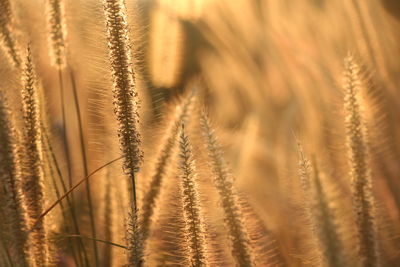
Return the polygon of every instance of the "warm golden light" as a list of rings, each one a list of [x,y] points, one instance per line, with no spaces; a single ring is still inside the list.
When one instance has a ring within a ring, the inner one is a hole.
[[[287,266],[371,267],[398,266],[400,261],[400,120],[400,34],[400,5],[397,0],[128,0],[0,0],[0,267],[80,267],[237,266],[244,267]]]

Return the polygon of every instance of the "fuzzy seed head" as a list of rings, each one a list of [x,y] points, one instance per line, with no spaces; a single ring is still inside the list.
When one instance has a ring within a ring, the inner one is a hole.
[[[5,49],[9,57],[13,63],[16,68],[20,67],[21,61],[15,37],[12,33],[12,15],[11,6],[9,0],[0,0],[0,43]]]
[[[338,226],[329,205],[329,200],[321,182],[321,176],[314,160],[312,169],[313,173],[311,178],[313,186],[311,190],[311,209],[314,231],[319,242],[319,243],[323,257],[328,266],[337,267],[345,265],[341,242],[337,230]]]
[[[145,240],[148,235],[150,230],[152,217],[154,213],[155,206],[162,187],[163,182],[167,166],[173,153],[173,150],[175,146],[176,140],[178,136],[181,123],[185,123],[190,108],[193,101],[194,94],[190,94],[181,104],[176,107],[174,116],[170,124],[166,133],[166,137],[159,155],[152,178],[149,190],[145,195],[143,200],[142,219],[142,225],[144,233]]]
[[[371,176],[369,166],[368,157],[368,145],[365,127],[362,116],[359,96],[361,87],[359,73],[359,68],[350,54],[345,60],[345,82],[344,86],[345,94],[344,105],[346,117],[345,119],[348,151],[348,156],[350,164],[350,174],[352,181],[353,200],[355,211],[355,219],[357,227],[358,247],[358,252],[362,266],[377,266],[379,263],[378,245],[376,239],[376,223],[374,217],[375,215]]]
[[[127,174],[134,173],[138,171],[140,163],[142,159],[142,153],[140,149],[141,138],[138,129],[139,120],[138,107],[138,95],[135,88],[135,78],[134,71],[132,67],[132,60],[125,14],[125,9],[123,1],[117,0],[104,0],[104,7],[106,20],[108,43],[111,67],[114,84],[113,88],[114,110],[119,126],[118,133],[121,150],[124,156],[124,169]]]
[[[26,231],[26,220],[25,216],[26,210],[22,203],[20,177],[20,160],[18,150],[18,145],[17,134],[14,128],[10,112],[7,107],[6,100],[1,91],[0,92],[0,177],[0,184],[4,190],[2,192],[5,206],[2,206],[5,217],[5,223],[10,236],[9,241],[11,246],[10,250],[15,264],[19,266],[28,266],[29,258],[26,249],[27,236]]]
[[[179,145],[180,149],[180,159],[181,181],[182,202],[183,204],[184,217],[186,228],[186,235],[189,246],[189,261],[191,266],[207,266],[206,247],[204,225],[201,213],[201,209],[199,201],[194,163],[188,137],[185,133],[182,126]]]
[[[143,257],[142,236],[141,231],[137,217],[137,212],[135,208],[133,208],[129,215],[128,219],[126,235],[128,250],[128,267],[138,267],[142,266],[144,262]]]
[[[65,64],[65,49],[66,27],[64,11],[64,4],[62,0],[47,0],[47,5],[48,27],[49,34],[50,54],[51,60],[53,66],[63,67]]]
[[[28,54],[22,74],[23,88],[22,93],[24,129],[23,138],[23,152],[24,156],[22,162],[22,188],[24,201],[27,207],[28,223],[29,229],[32,228],[36,220],[43,213],[43,180],[42,157],[42,151],[40,119],[40,112],[38,100],[39,99],[36,84],[36,79],[34,71],[30,48],[28,48]],[[45,229],[43,220],[32,230],[29,237],[30,243],[30,248],[33,252],[35,262],[39,266],[46,266],[48,259],[48,249]]]
[[[249,242],[248,235],[243,223],[241,212],[234,186],[226,168],[220,146],[215,136],[214,130],[212,129],[211,124],[205,112],[202,112],[201,117],[201,124],[211,164],[212,170],[214,174],[214,182],[219,193],[225,217],[224,219],[228,229],[232,245],[232,254],[236,261],[238,266],[252,266],[253,262],[251,249],[249,246]]]

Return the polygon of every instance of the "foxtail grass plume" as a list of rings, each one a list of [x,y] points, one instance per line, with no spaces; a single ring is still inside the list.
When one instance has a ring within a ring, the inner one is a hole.
[[[4,209],[4,220],[9,233],[10,251],[13,263],[17,266],[28,266],[29,260],[29,256],[26,250],[27,246],[26,242],[27,242],[25,211],[22,201],[20,183],[20,159],[19,159],[17,134],[13,125],[13,121],[4,96],[0,90],[0,177],[0,183],[4,189],[4,193],[3,197],[5,202]]]
[[[253,265],[252,253],[249,244],[248,235],[244,227],[241,215],[241,213],[233,183],[226,168],[222,153],[213,129],[206,113],[203,111],[201,115],[201,124],[209,156],[214,177],[214,182],[219,193],[224,213],[224,218],[232,244],[232,255],[235,259],[237,264],[245,267]]]
[[[299,169],[299,176],[303,192],[309,192],[310,190],[311,185],[310,170],[310,164],[309,160],[305,156],[303,148],[300,142],[297,143],[297,144],[299,159],[299,165],[298,163]]]
[[[28,225],[30,230],[29,239],[29,248],[32,252],[36,266],[46,266],[48,263],[48,245],[46,239],[46,234],[45,225],[43,220],[36,224],[36,227],[32,229],[36,220],[39,218],[43,211],[43,182],[41,130],[40,118],[39,99],[36,81],[30,48],[28,46],[27,57],[22,74],[23,89],[22,90],[23,114],[24,129],[23,136],[23,144],[24,156],[22,160],[22,185],[23,197],[26,208],[28,220]]]
[[[106,21],[107,35],[109,51],[109,55],[113,79],[113,94],[114,110],[118,124],[118,133],[120,146],[124,159],[123,168],[131,181],[132,197],[132,207],[127,229],[128,254],[129,266],[141,266],[143,263],[143,251],[142,238],[139,231],[136,197],[136,188],[135,173],[139,170],[139,166],[142,159],[142,152],[140,148],[141,138],[138,129],[139,120],[137,94],[135,87],[135,77],[132,65],[131,49],[130,48],[127,24],[125,14],[125,8],[124,1],[118,0],[103,0]]]
[[[137,215],[137,209],[136,211],[133,206],[130,213],[129,212],[126,235],[128,251],[128,267],[138,267],[143,266],[144,260],[142,235],[141,230],[139,226]]]
[[[301,144],[298,144],[299,154],[299,174],[303,187],[304,194],[307,196],[307,204],[313,232],[317,240],[318,246],[321,253],[323,265],[335,267],[346,266],[345,261],[344,254],[342,250],[343,247],[337,230],[338,228],[332,210],[329,205],[329,198],[321,182],[321,175],[316,164],[315,159],[310,163],[304,154]]]
[[[312,160],[312,169],[313,173],[312,178],[313,189],[311,193],[312,195],[312,208],[314,231],[319,241],[320,248],[324,258],[324,262],[327,266],[336,267],[345,266],[344,255],[342,250],[343,246],[341,243],[337,229],[338,227],[332,211],[329,205],[329,199],[327,194],[325,191],[321,182],[321,175],[317,167],[315,160]]]
[[[358,250],[358,255],[360,260],[361,266],[379,266],[379,257],[377,239],[377,228],[375,218],[374,201],[373,196],[371,176],[369,165],[368,147],[366,131],[361,112],[361,105],[359,100],[361,84],[358,65],[350,54],[345,60],[344,88],[345,94],[344,101],[346,133],[347,137],[348,155],[350,167],[350,173],[352,185],[353,203],[355,211],[355,220],[357,228]]]
[[[179,164],[181,172],[181,188],[184,219],[186,227],[185,235],[186,235],[188,242],[188,259],[191,266],[208,266],[206,251],[206,242],[204,226],[198,193],[195,169],[193,157],[188,137],[185,132],[183,124],[182,126],[179,143],[180,153],[180,164]]]
[[[143,200],[142,215],[142,219],[141,223],[144,236],[144,242],[145,242],[150,230],[156,202],[161,191],[164,178],[167,166],[173,153],[173,150],[179,131],[180,124],[185,122],[187,116],[191,105],[193,101],[194,93],[191,93],[181,104],[176,107],[174,116],[167,131],[164,143],[162,143],[162,148],[157,160],[155,167],[154,173],[151,180],[149,190],[145,195]]]
[[[132,60],[126,19],[125,14],[125,6],[123,1],[119,0],[104,0],[104,8],[106,20],[108,44],[111,67],[114,84],[113,87],[114,109],[118,123],[118,132],[120,147],[124,157],[123,169],[132,181],[133,197],[134,205],[136,210],[135,173],[139,170],[139,165],[142,159],[142,153],[140,149],[141,138],[138,129],[139,118],[138,109],[137,92],[135,88],[135,77],[132,65]]]
[[[65,46],[66,30],[64,10],[64,4],[63,0],[46,0],[47,6],[48,26],[49,36],[50,54],[52,65],[57,66],[61,68],[65,65]]]
[[[11,9],[11,5],[9,0],[0,0],[0,35],[1,39],[0,42],[4,47],[6,51],[13,63],[15,67],[20,67],[21,63],[21,59],[19,53],[16,40],[12,30],[12,22],[13,18]]]

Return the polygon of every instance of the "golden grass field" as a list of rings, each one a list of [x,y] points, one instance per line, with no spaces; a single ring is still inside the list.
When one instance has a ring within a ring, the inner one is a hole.
[[[0,267],[95,266],[312,266],[351,267],[400,266],[400,3],[395,0],[45,0],[0,0]]]

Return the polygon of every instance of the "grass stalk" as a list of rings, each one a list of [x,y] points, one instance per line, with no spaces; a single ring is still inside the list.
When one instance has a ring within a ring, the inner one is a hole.
[[[78,182],[66,192],[43,212],[37,219],[33,225],[30,229],[30,231],[33,231],[35,227],[37,227],[46,215],[64,199],[68,197],[69,193],[70,194],[77,188],[81,185],[88,179],[90,178],[104,168],[122,159],[124,157],[120,157],[110,161],[94,170],[86,177],[85,177]]]
[[[50,154],[53,163],[60,181],[63,191],[64,195],[67,192],[67,188],[59,165],[48,135],[46,131],[44,130],[43,129],[43,134],[44,142],[47,147],[46,152]],[[72,222],[74,227],[74,231],[79,235],[80,235],[80,231],[75,210],[75,208],[73,204],[73,200],[71,199],[69,195],[67,195],[66,198],[68,206],[69,211],[70,210]],[[82,240],[79,240],[79,244],[81,249],[86,266],[89,266],[89,262],[87,252]],[[44,129],[45,129],[43,125],[42,127]],[[60,199],[61,196],[57,198]]]
[[[105,185],[104,208],[104,235],[105,239],[111,241],[114,235],[112,230],[114,225],[113,224],[113,214],[114,214],[112,193],[113,195],[112,185],[110,181],[111,180],[110,169],[107,169],[107,174],[105,178],[106,180]],[[105,246],[103,250],[102,265],[105,266],[112,266],[113,258],[113,252],[112,248]]]
[[[86,148],[83,131],[83,127],[81,111],[78,97],[77,90],[76,82],[74,74],[71,68],[68,67],[69,76],[71,81],[76,113],[78,124],[81,151],[83,162],[84,177],[87,177],[89,175],[88,168],[88,162]],[[86,180],[86,193],[89,209],[89,215],[91,227],[91,231],[93,238],[97,238],[95,220],[93,203],[92,202],[92,195],[91,191],[90,180]],[[99,260],[97,244],[93,239],[93,245],[95,258],[95,262],[96,266],[99,265]]]

